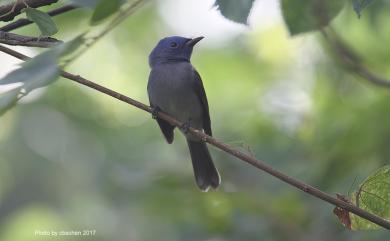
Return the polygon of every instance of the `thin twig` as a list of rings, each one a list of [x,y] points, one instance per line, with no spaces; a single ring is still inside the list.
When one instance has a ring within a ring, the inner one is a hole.
[[[362,64],[356,53],[352,50],[350,46],[349,46],[338,37],[336,33],[329,28],[328,32],[321,30],[322,35],[332,49],[335,54],[342,63],[349,69],[363,78],[375,85],[386,88],[390,88],[390,80],[379,76],[368,69]]]
[[[311,195],[357,215],[376,224],[390,230],[390,223],[389,221],[374,214],[368,212],[348,202],[341,200],[326,193],[312,186],[285,174],[262,161],[257,159],[213,138],[214,137],[209,136],[202,131],[190,127],[189,132],[210,144],[236,157],[241,160],[246,162],[255,167],[266,172],[282,181],[303,191]],[[78,75],[75,75],[61,70],[61,76],[93,89],[136,107],[147,112],[152,113],[152,108],[131,98],[112,90],[86,79]],[[4,52],[24,61],[30,58],[20,53],[0,45],[0,51]],[[158,112],[157,116],[175,126],[179,127],[183,124],[174,118],[162,112]]]
[[[128,5],[123,8],[125,9],[120,10],[117,16],[115,16],[113,20],[111,20],[105,28],[95,36],[88,38],[89,41],[86,43],[85,47],[80,50],[76,55],[72,56],[72,58],[68,60],[69,62],[73,61],[83,54],[99,40],[111,31],[128,17],[134,13],[140,6],[141,8],[141,4],[145,3],[148,0],[136,0],[132,2],[127,4]]]
[[[27,36],[11,33],[0,31],[0,43],[16,46],[38,47],[45,48],[49,48],[61,43],[63,42],[54,38],[48,37],[35,37]]]
[[[37,8],[43,6],[50,5],[54,3],[58,2],[58,0],[26,0],[22,1],[18,1],[14,2],[1,6],[0,7],[0,21],[9,21],[13,20],[16,16],[20,14],[22,9],[26,7],[26,5],[32,8]]]
[[[24,19],[19,19],[2,27],[0,27],[0,31],[8,32],[24,26],[28,25],[32,23],[33,22],[26,18],[22,18]],[[52,10],[47,12],[48,15],[50,16],[54,16],[59,15],[78,8],[78,6],[71,4],[70,4]]]
[[[21,2],[24,0],[16,0],[15,2],[11,3],[12,5],[12,7],[8,12],[1,15],[0,14],[0,18],[8,16],[8,15],[13,13],[15,10],[17,5],[24,2]]]

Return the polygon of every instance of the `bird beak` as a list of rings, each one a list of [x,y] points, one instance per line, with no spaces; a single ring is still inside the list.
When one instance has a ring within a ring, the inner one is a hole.
[[[198,37],[191,39],[188,41],[186,43],[187,46],[191,46],[192,47],[197,43],[205,37],[201,36],[199,37]]]

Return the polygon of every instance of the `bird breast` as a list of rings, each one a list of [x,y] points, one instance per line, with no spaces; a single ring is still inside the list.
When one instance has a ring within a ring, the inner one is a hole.
[[[196,128],[202,128],[202,109],[200,101],[194,89],[194,70],[190,63],[185,62],[181,63],[172,63],[155,66],[152,70],[149,78],[148,91],[150,102],[159,107],[163,111],[173,116],[183,122],[187,122],[190,118],[191,122],[191,125]]]

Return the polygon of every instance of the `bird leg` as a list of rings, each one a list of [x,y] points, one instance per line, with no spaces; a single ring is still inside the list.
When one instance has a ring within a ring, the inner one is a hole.
[[[188,134],[189,130],[189,129],[191,126],[191,118],[189,118],[188,121],[185,122],[179,127],[183,130],[184,134]]]
[[[157,105],[156,107],[152,107],[152,113],[151,111],[152,117],[153,119],[157,119],[158,112],[162,111],[161,110]]]

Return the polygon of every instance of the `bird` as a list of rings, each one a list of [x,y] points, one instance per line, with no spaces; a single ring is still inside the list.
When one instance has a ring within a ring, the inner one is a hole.
[[[159,111],[163,112],[175,118],[184,124],[179,129],[185,135],[189,150],[193,168],[196,183],[201,191],[207,192],[210,188],[215,189],[220,185],[221,179],[218,171],[214,164],[206,144],[204,141],[188,132],[189,127],[201,130],[212,137],[211,123],[208,103],[201,77],[190,61],[194,46],[205,37],[188,38],[177,36],[170,36],[160,40],[151,52],[149,56],[149,65],[151,69],[148,81],[147,90],[153,117],[157,122],[167,142],[170,144],[174,141],[174,132],[175,126],[164,120],[156,116]]]

